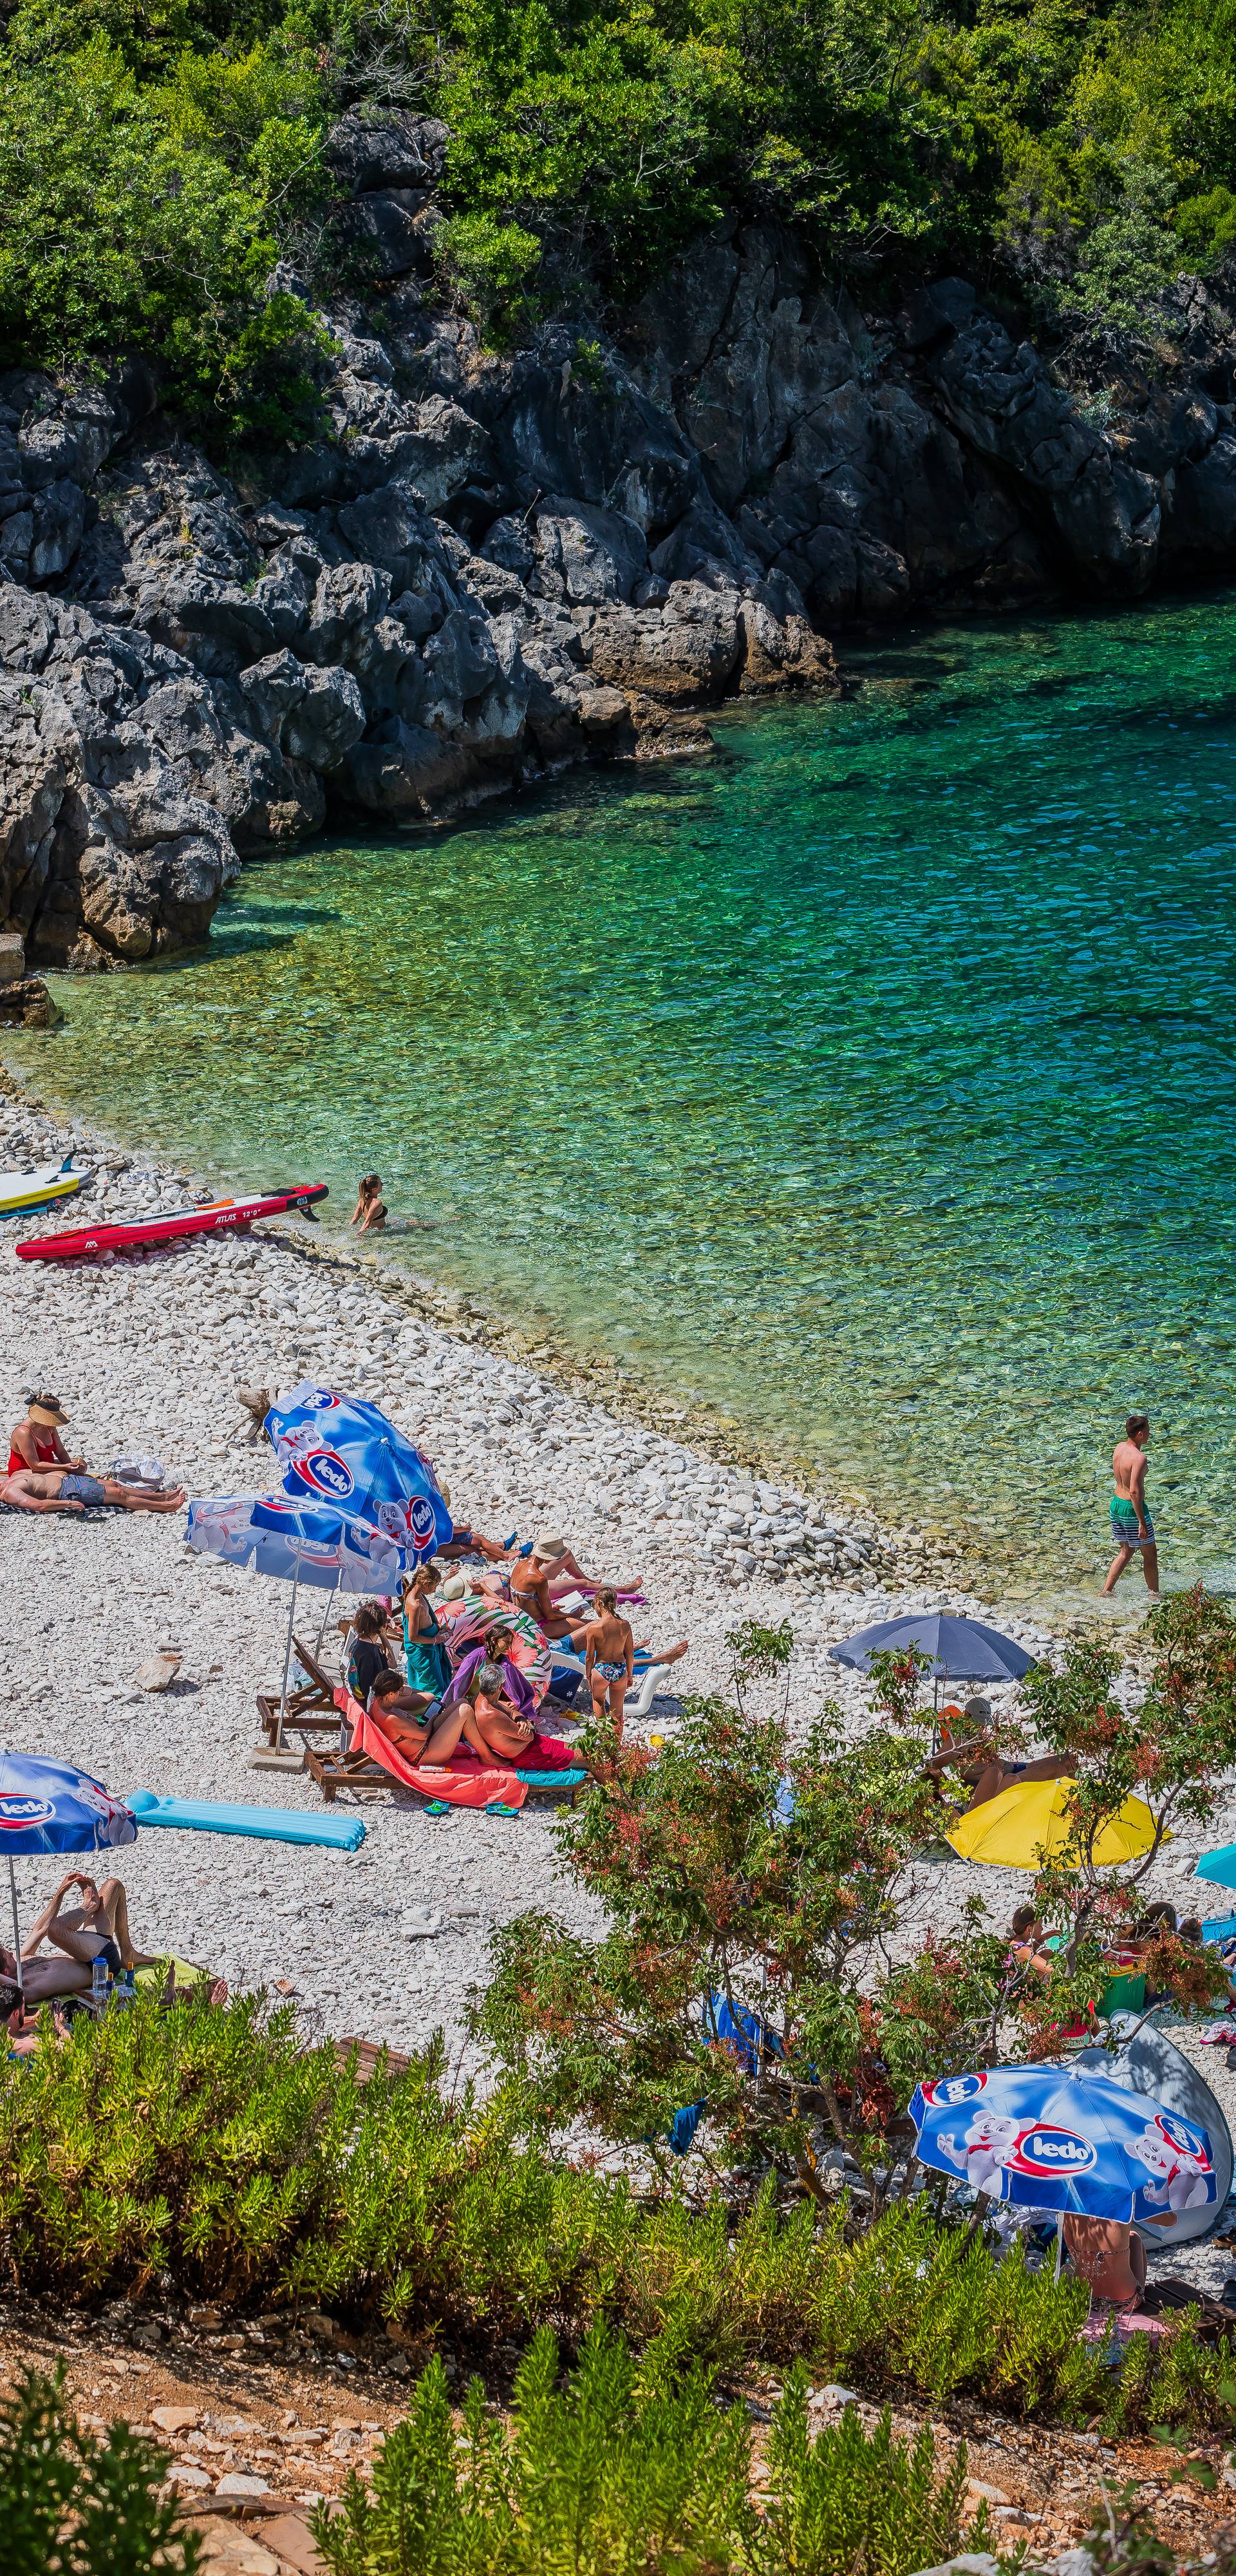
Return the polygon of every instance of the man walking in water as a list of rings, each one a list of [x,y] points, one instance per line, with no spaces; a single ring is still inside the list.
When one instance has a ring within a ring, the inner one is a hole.
[[[1141,1551],[1145,1582],[1151,1598],[1159,1599],[1159,1581],[1155,1533],[1145,1502],[1146,1459],[1144,1453],[1149,1437],[1149,1419],[1143,1414],[1133,1414],[1126,1419],[1126,1436],[1115,1447],[1112,1464],[1116,1491],[1110,1505],[1110,1522],[1118,1548],[1103,1585],[1103,1594],[1108,1597],[1135,1554]]]

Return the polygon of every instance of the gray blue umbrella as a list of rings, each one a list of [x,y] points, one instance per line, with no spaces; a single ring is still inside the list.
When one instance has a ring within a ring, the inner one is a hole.
[[[928,1669],[933,1680],[998,1683],[1021,1679],[1037,1660],[1010,1637],[960,1614],[928,1612],[906,1614],[870,1627],[828,1649],[832,1660],[867,1673],[876,1654],[917,1648],[930,1658]]]

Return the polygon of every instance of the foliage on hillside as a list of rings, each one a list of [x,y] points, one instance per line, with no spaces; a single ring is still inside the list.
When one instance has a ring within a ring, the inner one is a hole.
[[[309,423],[318,333],[296,288],[268,298],[267,279],[282,256],[313,293],[316,274],[339,274],[328,226],[334,186],[322,146],[334,116],[357,100],[432,108],[452,127],[441,245],[443,279],[495,330],[526,327],[561,305],[607,304],[634,296],[686,242],[729,211],[787,221],[808,235],[826,268],[878,291],[882,273],[950,262],[1002,284],[1055,321],[1152,327],[1159,297],[1182,267],[1209,268],[1236,234],[1236,66],[1233,0],[783,0],[240,0],[20,0],[6,15],[0,157],[0,356],[54,366],[132,347],[156,354],[173,398],[193,420],[225,420],[232,434],[294,434]]]

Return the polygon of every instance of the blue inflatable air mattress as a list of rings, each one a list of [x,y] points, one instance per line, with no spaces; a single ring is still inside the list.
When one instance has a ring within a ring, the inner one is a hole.
[[[252,1805],[217,1803],[159,1796],[143,1789],[129,1794],[124,1800],[141,1828],[164,1826],[300,1844],[319,1844],[350,1852],[358,1849],[365,1838],[365,1827],[356,1815],[341,1817]]]

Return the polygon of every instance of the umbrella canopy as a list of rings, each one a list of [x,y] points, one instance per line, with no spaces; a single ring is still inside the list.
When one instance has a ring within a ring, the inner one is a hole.
[[[1116,2084],[1087,2062],[1003,2067],[923,2084],[909,2103],[921,2161],[995,2198],[1033,2208],[1089,2215],[1121,2222],[1162,2222],[1165,2216],[1199,2209],[1217,2201],[1218,2187],[1209,2133],[1179,2113]]]
[[[264,1424],[284,1471],[285,1489],[290,1495],[327,1502],[347,1517],[376,1527],[412,1560],[428,1556],[451,1539],[453,1523],[429,1463],[376,1405],[305,1382],[269,1411]]]
[[[137,1827],[133,1814],[90,1775],[58,1762],[7,1751],[0,1755],[0,1853],[8,1857],[37,1854],[82,1853],[119,1847],[136,1841]]]
[[[1014,1783],[960,1818],[945,1838],[960,1857],[992,1865],[1036,1871],[1045,1859],[1066,1862],[1073,1830],[1067,1813],[1068,1779]],[[1096,1864],[1106,1867],[1143,1856],[1154,1844],[1155,1820],[1143,1802],[1131,1796],[1098,1836],[1093,1850]]]
[[[1236,1888],[1236,1845],[1228,1845],[1203,1855],[1196,1864],[1195,1876],[1228,1888]]]
[[[135,1842],[138,1828],[131,1810],[116,1800],[92,1776],[58,1762],[8,1751],[0,1755],[0,1849],[8,1863],[18,1993],[25,1994],[14,1862],[19,1855],[94,1852]]]
[[[339,1510],[278,1495],[264,1498],[218,1496],[191,1502],[185,1538],[190,1547],[289,1582],[357,1594],[393,1594],[401,1572],[401,1551],[378,1531],[345,1517]]]
[[[535,1705],[539,1705],[548,1688],[553,1664],[553,1650],[533,1616],[509,1603],[495,1602],[481,1593],[465,1595],[449,1622],[448,1639],[453,1656],[467,1644],[481,1643],[494,1628],[511,1631],[512,1638],[511,1659],[530,1687]],[[447,1604],[444,1616],[456,1610],[456,1604]]]
[[[867,1673],[876,1654],[916,1647],[930,1657],[930,1677],[958,1682],[999,1682],[1020,1679],[1032,1666],[1036,1659],[1010,1638],[993,1629],[958,1615],[935,1612],[905,1615],[874,1625],[829,1649],[831,1660]]]

